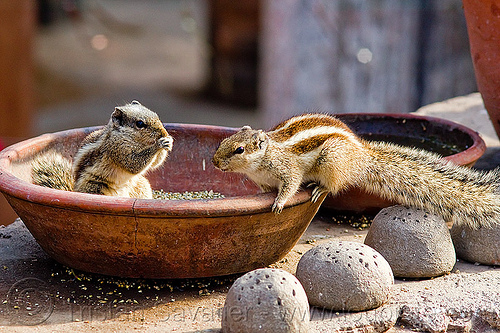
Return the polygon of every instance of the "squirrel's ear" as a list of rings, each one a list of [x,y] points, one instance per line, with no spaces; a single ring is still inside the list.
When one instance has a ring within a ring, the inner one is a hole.
[[[247,125],[244,126],[240,129],[243,131],[251,130],[251,127]]]
[[[122,126],[123,124],[123,112],[120,108],[116,107],[111,117],[113,124],[117,126]]]
[[[268,138],[266,134],[263,130],[258,130],[252,137],[254,140],[254,142],[259,149],[261,149],[265,148]]]
[[[139,101],[135,100],[134,99],[131,103],[131,104],[136,105],[141,105],[141,103]]]

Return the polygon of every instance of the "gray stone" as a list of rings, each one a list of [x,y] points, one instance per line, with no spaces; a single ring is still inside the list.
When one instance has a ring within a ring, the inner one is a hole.
[[[391,288],[394,280],[390,266],[382,256],[370,247],[357,242],[339,241],[333,241],[319,245],[305,253],[298,263],[296,275],[303,285],[311,305],[323,308],[339,311],[362,311],[375,308],[389,301]]]
[[[482,227],[478,229],[472,229],[464,225],[453,225],[451,231],[451,235],[456,251],[458,257],[467,261],[475,263],[475,262],[490,265],[500,265],[500,225],[496,225],[491,227]]]
[[[376,215],[365,239],[365,244],[380,252],[389,263],[396,277],[421,278],[433,277],[445,274],[452,270],[456,262],[456,256],[449,230],[442,218],[418,209],[407,208],[402,206],[392,206],[382,210]]]
[[[302,286],[295,276],[285,271],[278,269],[265,268],[252,271],[237,279],[228,292],[222,315],[222,332],[267,332],[271,333],[286,332],[308,332],[310,316],[308,299]]]
[[[371,310],[360,312],[343,312],[333,311],[322,308],[313,307],[311,310],[311,332],[320,333],[380,333],[389,331],[396,323],[399,317],[401,310],[401,306],[392,304],[382,306]]]
[[[442,332],[446,332],[451,321],[444,308],[440,307],[423,307],[404,305],[401,310],[401,322],[410,327],[416,330],[434,333]]]

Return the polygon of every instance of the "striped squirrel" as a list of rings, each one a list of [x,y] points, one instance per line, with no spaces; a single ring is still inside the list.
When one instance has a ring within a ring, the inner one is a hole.
[[[240,131],[222,141],[213,158],[213,163],[219,170],[244,173],[264,191],[279,190],[272,209],[276,213],[280,213],[286,203],[296,192],[302,184],[314,184],[311,201],[316,201],[325,191],[335,195],[351,187],[357,187],[403,205],[422,209],[441,216],[446,220],[476,228],[491,225],[500,222],[500,170],[482,172],[452,164],[441,159],[439,155],[419,149],[405,147],[385,142],[372,142],[361,139],[351,131],[349,127],[335,117],[324,114],[306,114],[290,118],[267,132],[252,129],[245,125]]]
[[[41,156],[33,161],[31,174],[34,184],[58,189],[95,194],[141,198],[152,198],[152,191],[149,181],[144,177],[145,173],[160,166],[164,161],[172,149],[173,139],[165,129],[157,114],[143,106],[137,100],[124,106],[116,107],[107,125],[100,129],[89,134],[83,141],[74,158],[72,163],[61,155],[57,153],[49,153]]]

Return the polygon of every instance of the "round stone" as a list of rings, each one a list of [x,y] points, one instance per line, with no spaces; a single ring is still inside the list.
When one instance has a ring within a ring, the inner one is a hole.
[[[233,332],[267,332],[271,333],[286,332],[308,332],[310,318],[309,305],[306,294],[302,286],[295,276],[285,271],[278,269],[264,268],[249,272],[236,280],[227,294],[222,316],[222,331],[226,333]]]
[[[451,235],[455,248],[458,257],[473,263],[479,263],[489,265],[500,265],[500,249],[498,244],[500,244],[500,225],[494,225],[490,227],[482,227],[477,229],[473,229],[465,225],[459,225],[454,224],[451,230]]]
[[[419,278],[428,278],[446,274],[452,270],[456,262],[456,256],[449,230],[442,217],[417,209],[407,208],[399,205],[382,209],[375,217],[365,239],[365,244],[375,249],[388,261],[396,277]]]
[[[361,243],[344,241],[332,241],[317,246],[306,252],[300,260],[297,268],[296,277],[301,281],[311,305],[338,311],[362,311],[378,307],[387,302],[390,297],[391,287],[394,281],[393,274],[388,263],[381,255],[371,248]]]

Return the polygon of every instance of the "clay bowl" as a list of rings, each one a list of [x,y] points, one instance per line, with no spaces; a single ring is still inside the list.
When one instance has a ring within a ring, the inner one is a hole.
[[[52,149],[70,157],[74,154],[83,138],[95,128],[84,128],[44,135],[12,145],[0,152],[0,190],[44,250],[57,261],[70,267],[90,272],[126,277],[157,278],[188,278],[218,276],[244,272],[273,263],[287,254],[300,238],[320,206],[320,202],[310,203],[310,191],[301,190],[288,204],[279,216],[269,211],[276,193],[261,194],[257,187],[241,175],[221,172],[212,167],[211,158],[221,140],[233,133],[236,129],[208,126],[167,124],[166,128],[174,138],[174,149],[163,168],[148,175],[153,188],[173,192],[213,190],[227,196],[223,199],[185,201],[179,200],[149,200],[102,196],[55,190],[30,184],[30,162],[35,155]]]
[[[353,113],[336,115],[356,133],[367,140],[376,140],[387,141],[408,146],[426,149],[441,154],[443,158],[456,164],[471,167],[485,152],[486,146],[479,134],[471,129],[459,124],[439,118],[409,114],[383,114]],[[396,203],[382,199],[376,195],[370,194],[353,188],[335,197],[328,196],[323,203],[322,207],[330,210],[351,211],[362,213],[376,213],[382,208],[393,205]]]

